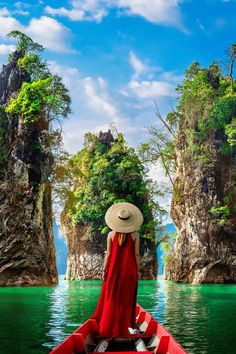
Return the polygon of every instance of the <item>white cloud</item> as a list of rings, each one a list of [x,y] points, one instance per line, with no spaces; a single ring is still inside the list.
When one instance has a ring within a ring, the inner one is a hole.
[[[37,19],[32,19],[29,24],[26,28],[26,33],[30,35],[32,39],[44,45],[46,48],[56,52],[69,52],[71,51],[66,43],[70,32],[68,28],[64,26],[56,20],[46,16],[42,16],[41,18]]]
[[[18,1],[18,2],[15,3],[14,6],[19,9],[25,8],[29,8],[32,6],[30,4]]]
[[[146,0],[138,0],[140,1],[132,0],[117,0],[112,2],[116,3],[118,7],[125,10],[126,14],[133,15],[139,15],[143,17],[147,20],[154,23],[158,24],[169,25],[180,28],[181,30],[185,30],[182,24],[181,15],[179,7],[180,0],[152,0],[151,4]]]
[[[80,10],[76,10],[76,9],[69,10],[63,7],[59,8],[56,9],[49,6],[46,6],[45,11],[48,14],[53,15],[57,15],[67,17],[71,20],[74,21],[80,20],[80,21],[84,19],[84,12]]]
[[[4,8],[0,8],[0,16],[9,16],[10,14],[9,10],[5,7]]]
[[[71,9],[66,9],[65,7],[55,8],[48,6],[45,7],[46,14],[64,16],[74,21],[95,21],[100,22],[107,14],[111,8],[117,9],[126,16],[135,15],[140,16],[152,23],[176,27],[183,31],[187,32],[182,23],[181,14],[179,6],[180,0],[152,0],[150,5],[150,1],[144,0],[71,0]]]
[[[71,20],[74,21],[94,21],[99,22],[101,21],[103,17],[107,15],[107,12],[101,1],[97,0],[84,0],[82,1],[71,1],[72,7],[72,8],[68,10],[64,7],[57,8],[53,8],[49,6],[46,6],[45,11],[47,13],[51,15],[57,15],[67,17]]]
[[[8,33],[14,29],[16,29],[23,30],[23,26],[21,25],[19,21],[12,17],[6,17],[0,16],[0,38],[5,38],[5,37]]]
[[[14,51],[15,47],[14,45],[10,45],[0,44],[0,55],[6,55],[13,51]]]
[[[138,79],[142,76],[147,75],[149,79],[152,78],[157,71],[160,71],[163,70],[159,67],[154,67],[147,64],[140,60],[136,54],[132,51],[130,51],[129,54],[129,61],[134,71],[133,77],[131,77],[135,80]]]
[[[129,54],[130,63],[134,71],[134,73],[133,78],[136,79],[142,74],[148,71],[149,70],[148,66],[147,66],[139,59],[135,53],[131,51]]]
[[[72,52],[68,45],[68,39],[70,34],[70,30],[55,19],[45,16],[38,19],[34,18],[30,21],[28,25],[23,25],[13,17],[6,17],[0,16],[0,38],[4,38],[11,30],[16,29],[20,30],[28,35],[34,40],[38,42],[48,49],[52,51],[59,52]]]
[[[96,133],[102,130],[108,130],[113,123],[119,130],[123,132],[128,141],[134,145],[137,140],[141,135],[145,134],[142,122],[133,114],[131,115],[127,114],[127,108],[122,99],[120,101],[121,96],[118,91],[111,93],[106,80],[102,77],[98,77],[94,78],[90,76],[84,77],[82,75],[76,67],[59,66],[56,62],[49,62],[51,71],[60,75],[63,77],[63,81],[68,88],[72,98],[72,113],[70,120],[63,122],[65,148],[72,152],[77,151],[82,145],[84,134],[89,131]]]
[[[17,14],[23,16],[28,16],[31,14],[27,11],[21,10],[16,10],[11,12],[13,13],[11,14]]]
[[[176,97],[175,87],[183,80],[183,76],[179,75],[172,71],[163,71],[163,69],[159,67],[152,67],[143,63],[132,50],[129,54],[129,60],[134,72],[132,79],[129,83],[127,87],[120,90],[120,92],[123,96],[128,97],[133,94],[137,96],[142,99],[146,99],[154,97]],[[141,76],[146,78],[146,80],[141,80]],[[156,78],[153,81],[154,73]]]
[[[91,77],[86,77],[84,80],[84,91],[87,98],[87,101],[90,106],[95,110],[100,111],[98,112],[103,112],[113,119],[115,119],[118,115],[118,113],[114,105],[111,101],[106,90],[104,90],[104,83],[103,81],[101,85],[101,78],[97,80],[97,84]]]
[[[24,16],[28,16],[29,14],[29,12],[24,10],[20,9],[20,7],[15,5],[17,8],[16,10],[12,10],[10,11],[6,8],[8,7],[0,8],[0,16],[11,16],[11,14],[16,14]]]
[[[161,80],[169,82],[169,83],[177,85],[178,84],[184,79],[184,75],[179,75],[174,73],[176,72],[170,71],[165,71],[161,73],[160,72],[159,79]]]
[[[128,85],[131,91],[132,90],[138,97],[143,98],[153,98],[163,96],[174,97],[176,96],[175,87],[171,84],[167,82],[161,81],[140,81],[132,80]]]

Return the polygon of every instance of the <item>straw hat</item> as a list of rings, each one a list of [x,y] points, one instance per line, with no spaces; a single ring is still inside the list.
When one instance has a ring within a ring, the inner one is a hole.
[[[141,225],[143,222],[143,216],[140,210],[134,205],[130,203],[115,203],[108,209],[105,215],[105,220],[107,224],[111,229],[121,233],[127,233],[132,232],[138,230]]]

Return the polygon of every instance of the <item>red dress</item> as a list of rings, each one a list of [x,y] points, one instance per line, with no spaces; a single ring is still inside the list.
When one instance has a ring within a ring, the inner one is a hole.
[[[103,282],[100,295],[96,309],[90,318],[94,318],[98,321],[99,327],[99,335],[105,337],[127,336],[129,334],[128,327],[135,328],[135,314],[137,291],[138,277],[137,266],[135,257],[134,242],[131,234],[127,234],[124,242],[120,247],[118,240],[118,232],[116,232],[112,242],[112,246],[107,276]]]

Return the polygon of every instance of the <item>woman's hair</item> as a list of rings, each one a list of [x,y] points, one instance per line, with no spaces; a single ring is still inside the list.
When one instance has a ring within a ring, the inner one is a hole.
[[[120,246],[124,245],[127,238],[127,234],[129,233],[122,233],[118,232],[118,242]]]

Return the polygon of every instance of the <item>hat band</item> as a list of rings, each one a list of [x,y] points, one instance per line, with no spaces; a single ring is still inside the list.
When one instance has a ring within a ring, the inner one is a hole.
[[[125,218],[119,216],[118,215],[119,219],[123,220],[127,220],[131,217],[129,216]]]

